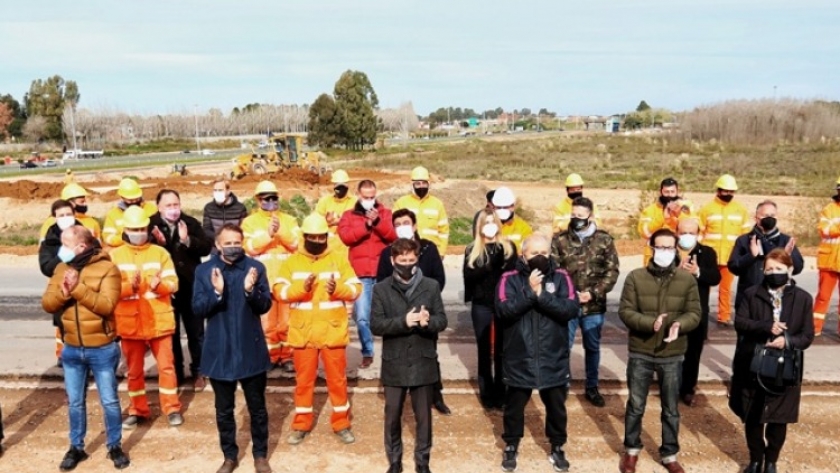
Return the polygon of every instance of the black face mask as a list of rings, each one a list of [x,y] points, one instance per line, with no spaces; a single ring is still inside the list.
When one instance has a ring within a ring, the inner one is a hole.
[[[589,220],[585,218],[571,217],[570,220],[570,228],[574,231],[581,231],[585,229],[589,226]]]
[[[832,198],[835,202],[840,203],[840,192],[837,192],[839,193],[833,196],[832,197]]]
[[[766,232],[772,230],[776,228],[777,222],[777,218],[770,216],[761,219],[759,223],[760,227]]]
[[[773,274],[765,274],[764,279],[764,284],[771,289],[775,289],[783,286],[787,284],[789,280],[789,276],[788,273],[775,273]]]
[[[675,197],[659,195],[659,201],[663,206],[667,206],[669,203],[679,199],[679,197]]]
[[[582,191],[578,191],[576,192],[567,192],[567,196],[572,200],[583,196],[583,192]]]
[[[86,205],[77,205],[75,206],[74,207],[74,211],[77,213],[82,214],[86,214],[88,210],[88,206]]]
[[[335,196],[339,199],[343,199],[347,194],[349,190],[347,186],[340,185],[342,186],[337,186],[334,188],[334,192]]]
[[[401,280],[407,281],[411,279],[415,273],[416,264],[405,264],[393,263],[394,272],[398,275]]]
[[[414,190],[415,194],[421,199],[422,199],[427,195],[429,191],[429,187],[419,188],[415,187]]]
[[[244,248],[242,247],[224,247],[221,249],[221,253],[224,259],[232,263],[235,263],[243,259],[245,255]]]
[[[315,256],[322,254],[327,248],[328,243],[326,241],[322,243],[320,242],[316,242],[309,240],[304,240],[304,247],[307,252],[312,255]]]
[[[732,194],[725,194],[727,195],[718,194],[718,198],[722,201],[726,203],[728,203],[732,201],[734,197],[734,195]]]
[[[532,270],[539,270],[543,275],[547,275],[550,269],[550,261],[548,256],[542,255],[537,255],[527,260],[529,268]]]

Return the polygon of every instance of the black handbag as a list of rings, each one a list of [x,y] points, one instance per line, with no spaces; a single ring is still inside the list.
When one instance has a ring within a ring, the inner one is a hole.
[[[785,348],[779,349],[762,346],[756,346],[750,367],[751,372],[756,375],[757,381],[764,390],[770,393],[774,393],[773,388],[782,388],[800,385],[802,378],[802,351],[791,347],[787,333],[784,331]]]

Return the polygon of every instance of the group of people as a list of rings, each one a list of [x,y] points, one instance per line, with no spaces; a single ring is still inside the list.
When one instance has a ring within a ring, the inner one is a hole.
[[[70,471],[85,458],[85,394],[88,372],[96,382],[105,419],[108,455],[118,469],[130,464],[121,447],[121,431],[133,429],[151,418],[145,387],[144,355],[150,349],[157,362],[161,410],[172,427],[184,424],[178,390],[190,377],[197,392],[212,384],[223,463],[218,472],[229,473],[239,465],[233,395],[240,384],[249,410],[256,472],[271,472],[267,459],[268,419],[265,397],[268,371],[276,366],[295,375],[294,414],[287,443],[299,445],[312,430],[314,389],[319,362],[323,365],[332,411],[330,425],[341,443],[354,443],[346,374],[350,316],[356,323],[364,370],[374,364],[374,335],[382,337],[381,381],[385,389],[384,445],[391,473],[402,472],[401,418],[407,393],[416,419],[415,465],[418,472],[428,472],[432,438],[432,408],[451,415],[443,399],[436,340],[448,324],[441,295],[446,279],[442,261],[449,241],[449,222],[443,202],[431,193],[429,171],[420,166],[411,172],[411,191],[388,209],[378,198],[374,181],[360,179],[352,196],[349,175],[341,169],[332,174],[333,189],[301,223],[280,209],[279,191],[271,181],[260,181],[254,192],[255,209],[249,213],[224,179],[215,182],[201,222],[182,211],[179,193],[164,188],[152,202],[145,201],[140,183],[127,177],[119,183],[119,203],[107,213],[103,227],[87,213],[87,190],[69,181],[43,227],[39,263],[49,282],[42,301],[56,324],[57,355],[64,370],[70,417],[70,447],[59,467]],[[798,419],[799,390],[792,386],[780,394],[763,392],[748,369],[755,345],[808,347],[825,316],[812,313],[812,299],[789,278],[804,266],[794,239],[778,231],[776,203],[761,202],[753,220],[733,197],[738,188],[732,175],[719,178],[715,199],[695,213],[692,203],[680,197],[677,181],[662,180],[659,199],[642,212],[638,230],[647,241],[644,266],[627,274],[618,312],[629,333],[628,388],[621,472],[634,473],[641,448],[641,425],[651,381],[658,380],[663,413],[660,461],[670,473],[683,472],[678,460],[679,400],[693,406],[701,356],[708,325],[710,288],[719,284],[718,324],[732,325],[729,286],[738,275],[734,328],[739,332],[729,404],[745,423],[751,472],[773,472],[785,435],[785,425]],[[550,462],[557,472],[570,468],[563,449],[567,439],[565,403],[571,378],[569,355],[580,327],[585,355],[585,399],[598,408],[607,403],[599,391],[600,341],[608,296],[619,277],[619,261],[613,238],[602,226],[595,203],[583,195],[584,179],[574,173],[566,179],[566,197],[556,206],[552,237],[536,232],[517,214],[516,195],[504,186],[488,193],[486,207],[475,214],[472,241],[465,249],[463,268],[465,300],[470,303],[477,347],[479,400],[486,409],[504,409],[502,470],[514,472],[524,427],[524,410],[535,388],[546,406],[546,434],[551,444]],[[840,279],[840,209],[840,196],[821,216],[820,287],[816,310],[826,311],[832,289]],[[126,361],[130,407],[122,419],[115,375],[122,355]],[[186,331],[190,376],[186,375],[179,326]]]

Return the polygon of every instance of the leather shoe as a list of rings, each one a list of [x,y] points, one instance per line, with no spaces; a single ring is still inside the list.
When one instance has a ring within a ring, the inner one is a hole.
[[[776,463],[774,462],[767,462],[764,467],[764,473],[777,473]]]
[[[61,471],[70,471],[76,468],[77,464],[85,460],[89,457],[83,449],[79,449],[75,447],[71,447],[66,453],[59,467]]]
[[[109,449],[107,456],[113,463],[116,469],[122,469],[127,468],[130,464],[130,460],[129,458],[122,449],[121,446],[114,446]]]
[[[225,459],[223,463],[217,471],[216,473],[232,473],[238,466],[238,461],[230,459]]]
[[[259,458],[255,458],[254,462],[255,468],[255,473],[272,473],[272,470],[266,458],[264,456]]]
[[[745,469],[742,473],[762,473],[761,464],[761,462],[751,462]]]
[[[389,468],[386,473],[402,473],[403,471],[403,467],[401,462],[398,462],[390,464]]]
[[[678,461],[672,461],[674,462],[664,463],[662,464],[669,473],[685,473],[685,471],[681,466]]]
[[[453,415],[452,414],[452,412],[450,408],[446,405],[442,399],[439,399],[433,403],[434,408],[441,414],[447,416]]]
[[[425,465],[417,465],[415,470],[416,472],[417,473],[431,473],[429,466]]]
[[[636,473],[636,466],[638,459],[638,455],[631,455],[627,453],[624,453],[621,458],[619,466],[620,473]]]
[[[682,394],[681,398],[683,402],[686,406],[693,407],[695,402],[695,396],[696,395],[688,393],[690,394]]]

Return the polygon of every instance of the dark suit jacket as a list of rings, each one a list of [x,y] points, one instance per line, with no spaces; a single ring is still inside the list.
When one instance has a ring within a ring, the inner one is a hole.
[[[701,323],[705,322],[710,312],[709,305],[710,287],[719,285],[721,277],[717,262],[717,256],[715,250],[708,246],[698,243],[695,247],[689,254],[689,258],[694,258],[700,269],[700,276],[696,277],[701,305]]]
[[[748,288],[763,283],[764,274],[763,270],[764,262],[764,255],[768,254],[772,249],[785,247],[792,238],[788,235],[780,233],[778,238],[772,240],[760,239],[764,254],[754,257],[750,249],[750,238],[757,233],[754,230],[737,238],[729,259],[727,266],[730,271],[738,277],[735,305],[736,312],[744,298],[744,294]],[[794,247],[791,256],[793,263],[793,275],[800,274],[804,267],[804,261],[798,248]]]

